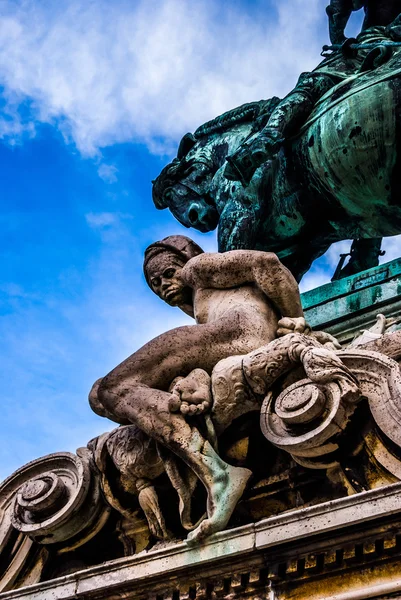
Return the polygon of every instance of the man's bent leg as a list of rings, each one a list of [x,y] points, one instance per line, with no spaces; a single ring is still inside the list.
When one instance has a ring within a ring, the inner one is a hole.
[[[213,449],[210,443],[202,437],[197,429],[189,425],[181,414],[172,414],[169,409],[170,393],[149,388],[127,378],[115,385],[110,385],[106,378],[99,388],[98,394],[103,405],[120,419],[126,419],[140,427],[143,431],[180,457],[194,472],[204,484],[207,491],[207,519],[202,522],[196,530],[191,533],[188,539],[194,542],[225,528],[238,501],[242,495],[251,474],[249,470],[231,466],[224,462]]]

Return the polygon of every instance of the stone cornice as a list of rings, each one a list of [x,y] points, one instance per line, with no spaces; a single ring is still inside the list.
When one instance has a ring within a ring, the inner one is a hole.
[[[401,513],[401,483],[389,486],[266,519],[257,523],[217,534],[201,546],[188,546],[185,542],[173,544],[126,558],[113,561],[82,571],[46,582],[0,594],[0,600],[22,599],[27,600],[71,600],[94,598],[135,597],[152,594],[162,584],[166,592],[179,588],[181,579],[188,582],[189,575],[193,581],[219,571],[222,564],[237,565],[239,557],[243,568],[254,563],[262,565],[263,561],[257,560],[266,551],[280,553],[289,543],[294,550],[294,558],[299,552],[296,541],[301,540],[304,547],[317,540],[317,536],[331,535],[334,548],[336,538],[352,531],[363,523],[367,529],[383,522]],[[189,594],[178,594],[177,598],[187,596]],[[130,596],[119,596],[121,592]]]

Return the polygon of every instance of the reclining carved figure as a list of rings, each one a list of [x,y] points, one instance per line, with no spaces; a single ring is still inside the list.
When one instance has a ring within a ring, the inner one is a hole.
[[[189,536],[189,540],[197,541],[225,527],[251,476],[249,469],[232,466],[223,461],[214,448],[213,440],[208,439],[191,423],[191,415],[201,414],[210,407],[210,385],[208,376],[218,362],[230,356],[246,354],[284,334],[294,332],[302,333],[306,329],[297,283],[291,274],[280,262],[274,254],[262,252],[241,250],[224,253],[205,253],[191,240],[183,236],[171,236],[152,245],[146,250],[144,269],[146,278],[152,290],[170,305],[177,306],[196,319],[197,325],[180,327],[164,333],[142,347],[96,384],[91,394],[92,405],[97,412],[123,423],[132,423],[157,442],[162,451],[171,457],[181,459],[205,486],[207,493],[207,516]]]

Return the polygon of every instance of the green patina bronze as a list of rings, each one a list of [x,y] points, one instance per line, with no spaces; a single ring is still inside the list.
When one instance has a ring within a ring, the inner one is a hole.
[[[164,169],[154,183],[153,196],[157,208],[168,208],[183,225],[207,232],[218,226],[219,251],[244,248],[274,251],[299,280],[316,258],[325,252],[331,243],[344,239],[367,240],[356,243],[352,270],[338,271],[338,278],[375,265],[381,248],[376,239],[401,233],[401,116],[401,72],[400,21],[391,22],[401,11],[401,2],[358,3],[367,10],[365,28],[355,42],[347,41],[339,51],[333,51],[313,72],[302,74],[296,88],[283,100],[276,98],[244,105],[201,126],[195,133],[184,136],[176,159]],[[343,8],[342,27],[351,12],[348,2],[331,2],[333,11]],[[335,32],[331,23],[332,42],[338,41],[341,31]]]
[[[371,328],[376,323],[379,314],[384,315],[386,319],[386,332],[390,333],[401,329],[401,259],[398,259],[327,284],[302,294],[302,303],[306,319],[315,330],[327,331],[336,337],[344,344],[348,344],[363,331]]]

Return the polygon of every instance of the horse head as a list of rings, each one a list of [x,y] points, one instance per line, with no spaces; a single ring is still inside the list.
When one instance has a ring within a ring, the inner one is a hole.
[[[187,227],[192,227],[204,233],[215,229],[219,222],[219,216],[224,209],[224,199],[228,202],[229,194],[217,199],[213,191],[212,182],[217,172],[225,163],[227,157],[250,135],[256,119],[271,111],[278,101],[277,97],[270,100],[250,103],[227,112],[199,127],[194,134],[186,134],[181,141],[177,156],[170,164],[165,167],[153,183],[153,202],[158,209],[168,208],[179,222]]]
[[[186,227],[192,227],[204,233],[216,229],[219,219],[219,214],[215,204],[209,193],[210,185],[215,174],[220,166],[217,162],[215,152],[213,151],[214,145],[201,143],[191,134],[186,134],[181,142],[177,157],[168,165],[162,171],[153,183],[152,195],[155,206],[159,209],[168,208],[179,222]]]

